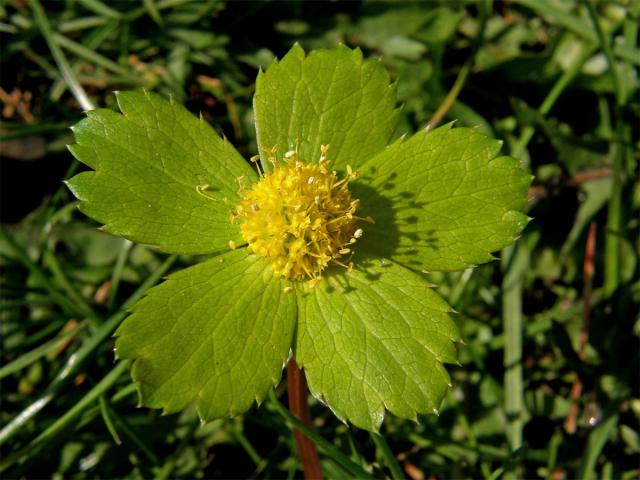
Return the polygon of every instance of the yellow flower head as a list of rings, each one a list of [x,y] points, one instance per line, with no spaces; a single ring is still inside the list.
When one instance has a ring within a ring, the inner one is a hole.
[[[292,280],[310,279],[313,285],[319,281],[322,272],[332,262],[347,268],[351,267],[342,257],[352,254],[351,246],[363,233],[356,223],[360,218],[354,215],[360,201],[352,198],[349,188],[349,182],[358,176],[349,166],[345,178],[339,179],[336,171],[329,170],[327,158],[328,146],[323,145],[319,162],[310,164],[303,161],[296,151],[288,151],[280,162],[276,160],[276,148],[269,150],[269,160],[275,168],[263,175],[250,191],[242,189],[243,198],[232,214],[232,221],[238,217],[242,219],[241,230],[244,239],[253,253],[268,260],[271,264],[276,274]]]

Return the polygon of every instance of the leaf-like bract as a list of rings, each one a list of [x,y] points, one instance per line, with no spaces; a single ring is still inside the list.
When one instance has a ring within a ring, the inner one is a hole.
[[[265,167],[271,167],[265,160],[264,150],[277,146],[282,151],[297,148],[302,159],[308,162],[319,160],[321,144],[330,144],[329,159],[333,168],[344,169],[348,164],[356,168],[386,146],[396,126],[397,118],[395,86],[391,85],[388,74],[380,62],[375,60],[363,61],[360,49],[352,50],[342,45],[330,50],[317,50],[307,55],[297,43],[281,61],[271,65],[266,72],[258,74],[254,104],[258,142]]]
[[[530,219],[522,211],[526,204],[527,191],[531,178],[513,157],[497,156],[502,143],[467,128],[453,128],[447,125],[432,131],[422,131],[405,140],[397,141],[361,167],[361,182],[369,187],[358,193],[362,211],[374,218],[375,224],[366,227],[367,242],[362,242],[362,248],[372,253],[391,258],[413,269],[453,271],[467,268],[492,260],[491,253],[512,243]]]
[[[148,92],[124,92],[117,95],[122,114],[105,109],[91,111],[73,129],[77,143],[68,147],[76,158],[96,171],[82,172],[68,182],[70,188],[81,201],[80,209],[89,216],[105,224],[104,230],[136,241],[156,245],[163,251],[174,253],[207,253],[226,249],[230,240],[241,242],[238,226],[229,223],[229,213],[236,202],[238,186],[235,180],[239,176],[257,177],[231,144],[219,136],[204,120],[196,118],[181,105]]]
[[[297,362],[303,366],[312,392],[327,403],[337,416],[365,429],[376,431],[383,419],[385,407],[400,418],[416,418],[416,414],[430,412],[438,408],[449,384],[449,377],[441,362],[456,362],[456,350],[453,342],[459,340],[458,330],[449,316],[450,308],[429,286],[420,275],[388,260],[376,259],[365,262],[348,275],[329,275],[316,287],[298,295],[299,314],[295,354]]]
[[[259,145],[265,167],[265,152],[277,144],[281,153],[295,147],[304,161],[318,160],[321,144],[330,144],[329,165],[340,171],[350,165],[362,174],[348,186],[359,201],[358,217],[371,216],[376,223],[360,222],[354,236],[354,269],[328,268],[317,285],[277,279],[268,263],[242,249],[225,253],[173,275],[141,300],[117,332],[117,355],[133,360],[132,373],[144,404],[174,413],[194,401],[204,421],[245,411],[277,382],[292,348],[297,362],[305,369],[311,391],[330,406],[337,416],[365,429],[377,431],[386,410],[408,419],[438,408],[450,381],[443,363],[456,361],[457,329],[449,316],[450,308],[415,270],[458,270],[491,260],[491,253],[511,243],[529,220],[522,212],[530,179],[514,158],[498,156],[501,143],[469,129],[446,126],[429,132],[423,131],[386,147],[396,122],[395,89],[380,62],[363,60],[361,52],[341,46],[308,54],[296,45],[283,59],[258,76],[254,101]],[[73,129],[78,143],[69,147],[76,157],[95,171],[81,173],[68,182],[86,214],[105,224],[105,230],[176,253],[204,253],[225,250],[230,240],[241,243],[240,228],[229,220],[229,212],[239,200],[237,178],[259,179],[239,154],[200,119],[194,118],[183,107],[143,91],[118,95],[122,114],[106,110],[93,111]]]
[[[241,249],[221,255],[174,274],[162,284],[150,290],[147,296],[134,307],[132,314],[117,331],[116,353],[122,359],[134,359],[132,375],[138,387],[143,404],[174,413],[194,401],[203,421],[245,412],[255,400],[261,401],[271,387],[279,381],[284,363],[288,357],[295,324],[295,297],[283,292],[283,281],[274,277],[269,265]]]

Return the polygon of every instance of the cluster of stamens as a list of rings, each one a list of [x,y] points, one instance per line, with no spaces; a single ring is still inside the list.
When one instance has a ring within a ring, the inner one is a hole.
[[[310,279],[312,286],[319,282],[324,269],[332,263],[349,269],[353,266],[349,260],[352,254],[352,246],[362,235],[363,231],[355,225],[360,218],[355,215],[359,201],[352,198],[348,188],[349,183],[358,176],[348,165],[346,178],[339,180],[336,171],[329,171],[327,158],[328,146],[323,145],[318,163],[305,163],[300,159],[297,151],[287,151],[282,159],[277,159],[277,147],[267,151],[266,155],[273,168],[265,174],[259,167],[257,156],[250,159],[257,165],[262,179],[249,190],[240,184],[242,199],[231,214],[231,220],[242,219],[241,231],[250,251],[270,262],[275,273],[288,279],[297,280]],[[374,221],[369,217],[363,220]]]

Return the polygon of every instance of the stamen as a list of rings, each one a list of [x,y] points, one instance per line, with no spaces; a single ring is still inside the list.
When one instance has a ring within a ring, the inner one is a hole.
[[[214,198],[206,194],[206,192],[210,187],[210,185],[206,184],[204,185],[198,185],[195,187],[198,194],[199,194],[206,198],[215,200]]]
[[[360,218],[354,215],[359,204],[358,200],[351,197],[347,184],[357,175],[349,165],[344,179],[338,179],[337,172],[326,169],[326,155],[330,146],[322,144],[320,163],[306,164],[299,158],[297,148],[284,153],[284,162],[278,163],[276,159],[277,146],[264,150],[274,167],[273,171],[261,175],[261,179],[251,190],[241,190],[243,198],[230,216],[230,222],[242,216],[241,231],[250,251],[268,260],[276,274],[291,280],[307,280],[312,287],[320,282],[322,272],[331,262],[348,269],[352,268],[340,260],[342,256],[354,254],[351,247],[362,234],[362,229],[356,229],[356,223]],[[235,249],[235,243],[229,242],[230,247]]]
[[[235,180],[238,185],[239,189],[239,192],[242,192],[245,188],[244,184],[245,178],[245,176],[243,175],[241,176],[236,178]]]

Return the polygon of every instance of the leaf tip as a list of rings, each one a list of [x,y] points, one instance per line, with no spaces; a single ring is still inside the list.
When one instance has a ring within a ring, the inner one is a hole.
[[[358,47],[351,49],[347,46],[341,43],[338,45],[348,51],[351,51],[354,58],[359,65],[362,63],[363,59],[363,55],[362,50]]]
[[[289,55],[290,54],[295,54],[302,55],[302,59],[303,58],[307,55],[304,49],[298,41],[295,41],[290,50],[285,56],[285,57]]]

